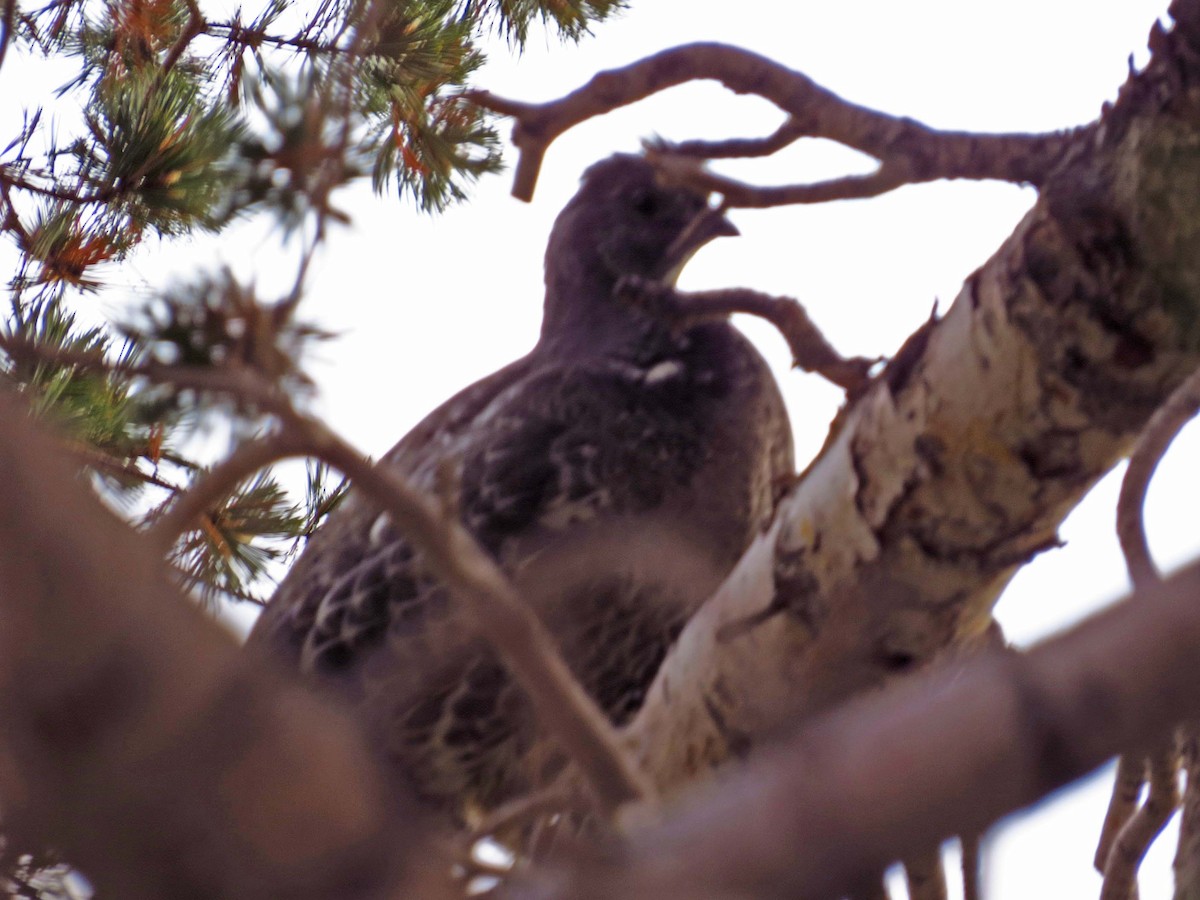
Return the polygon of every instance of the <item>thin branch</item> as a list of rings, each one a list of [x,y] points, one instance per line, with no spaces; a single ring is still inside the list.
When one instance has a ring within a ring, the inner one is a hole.
[[[1178,757],[1173,740],[1144,754],[1122,755],[1095,858],[1096,867],[1104,873],[1103,900],[1121,900],[1135,896],[1137,871],[1143,856],[1179,804]],[[1132,584],[1137,588],[1149,587],[1161,578],[1152,558],[1145,530],[1144,509],[1146,495],[1157,466],[1176,436],[1200,411],[1200,370],[1184,381],[1147,423],[1130,458],[1117,503],[1117,534]],[[1148,770],[1150,787],[1146,800],[1135,812],[1137,800]],[[1188,791],[1197,790],[1189,781]]]
[[[181,491],[169,509],[146,533],[150,540],[164,555],[182,535],[196,526],[199,519],[228,496],[245,480],[278,460],[302,454],[305,446],[290,432],[285,431],[262,439],[249,441],[238,447],[231,455],[202,476],[188,489]]]
[[[977,834],[971,834],[960,839],[961,857],[961,866],[963,882],[963,900],[982,900],[983,895],[982,884],[983,867],[981,849],[982,838]]]
[[[81,444],[71,444],[67,448],[73,457],[86,466],[97,469],[103,469],[115,477],[133,479],[162,489],[174,494],[180,493],[182,489],[178,485],[163,478],[154,473],[144,472],[133,462],[126,462],[115,458],[96,448]]]
[[[87,193],[56,187],[44,186],[21,175],[12,174],[14,167],[0,164],[0,184],[7,188],[17,188],[52,199],[70,203],[86,204],[107,202],[120,195],[123,189],[114,186],[93,190]]]
[[[654,315],[683,328],[704,320],[724,318],[733,313],[750,314],[764,319],[774,325],[786,340],[793,357],[793,365],[805,371],[818,373],[855,397],[867,386],[870,370],[878,361],[860,357],[844,358],[832,347],[800,303],[793,298],[769,295],[749,289],[738,288],[697,292],[681,292],[669,285],[637,278],[627,278],[620,283],[617,290],[623,300],[644,306]]]
[[[648,148],[674,156],[688,156],[700,159],[735,158],[749,158],[770,155],[790,145],[805,135],[805,128],[801,120],[790,115],[777,130],[766,138],[750,139],[730,139],[718,141],[693,140],[676,143],[657,141],[648,143]]]
[[[1144,429],[1132,454],[1123,480],[1117,506],[1117,533],[1132,583],[1137,587],[1147,586],[1159,578],[1158,571],[1152,560],[1145,532],[1143,513],[1146,491],[1161,459],[1182,428],[1200,412],[1200,369],[1182,383],[1151,418]]]
[[[716,43],[697,43],[666,50],[622,68],[599,73],[580,88],[554,101],[540,104],[522,103],[477,90],[467,95],[480,106],[517,119],[512,138],[520,153],[514,178],[513,195],[526,200],[532,197],[542,159],[553,139],[583,121],[633,103],[665,89],[693,80],[714,79],[736,93],[752,93],[771,101],[791,117],[785,135],[748,143],[753,155],[759,155],[764,145],[803,136],[830,139],[887,163],[887,178],[898,172],[915,181],[943,178],[993,179],[1040,185],[1078,133],[1016,134],[979,134],[936,130],[909,118],[896,117],[847,102],[801,73],[743,49]],[[731,145],[717,146],[718,155],[727,155]]]
[[[1151,753],[1146,764],[1149,785],[1146,800],[1120,831],[1107,858],[1100,900],[1133,900],[1137,897],[1136,876],[1146,852],[1165,826],[1179,804],[1178,770],[1180,761],[1172,740]]]
[[[904,862],[908,900],[948,900],[948,886],[940,846],[934,846],[930,851],[908,857]]]
[[[469,847],[487,837],[497,837],[503,842],[506,835],[524,827],[549,814],[561,812],[579,799],[577,785],[564,779],[560,779],[544,788],[514,799],[489,812],[479,824],[472,829],[466,838]]]
[[[1187,788],[1183,797],[1179,840],[1174,863],[1176,892],[1178,897],[1195,897],[1200,889],[1200,736],[1194,721],[1182,729],[1181,749],[1186,775]]]
[[[207,23],[196,0],[184,0],[188,10],[188,19],[180,35],[168,52],[156,76],[156,86],[160,86],[169,72],[177,64],[192,41],[205,31]]]
[[[332,54],[346,52],[341,46],[301,36],[285,37],[270,34],[262,30],[242,25],[236,22],[218,22],[206,23],[204,31],[208,34],[226,41],[244,45],[251,48],[256,48],[262,44],[299,49],[312,53]]]
[[[716,192],[722,195],[724,206],[739,208],[766,208],[784,205],[816,204],[846,199],[864,199],[881,195],[903,185],[933,180],[946,176],[936,173],[920,176],[906,169],[902,162],[886,161],[875,171],[867,174],[846,176],[813,183],[777,186],[756,186],[706,170],[689,157],[673,156],[669,151],[652,150],[648,155],[664,171],[679,173],[676,177],[702,192]]]
[[[1145,757],[1139,754],[1122,754],[1119,758],[1109,803],[1093,862],[1097,872],[1104,873],[1119,834],[1135,813],[1142,788],[1145,783]]]
[[[155,543],[160,545],[202,509],[229,484],[247,476],[249,463],[266,465],[286,457],[313,456],[338,469],[391,514],[395,525],[422,549],[424,562],[469,608],[481,632],[490,640],[511,673],[529,696],[541,723],[562,745],[580,769],[601,808],[610,815],[625,803],[651,801],[655,792],[622,745],[613,726],[574,678],[545,627],[519,596],[505,574],[456,517],[449,516],[439,501],[417,490],[391,470],[377,466],[321,423],[296,411],[282,390],[247,368],[212,369],[111,363],[98,354],[52,348],[40,356],[59,362],[128,374],[192,389],[224,393],[274,415],[281,425],[278,441],[256,445],[201,480],[201,494],[170,521],[170,531],[158,531]],[[0,347],[11,352],[38,353],[47,349],[14,335],[0,335]]]

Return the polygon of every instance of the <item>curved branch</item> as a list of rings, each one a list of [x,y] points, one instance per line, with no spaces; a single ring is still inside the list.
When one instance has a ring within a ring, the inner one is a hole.
[[[1146,586],[1158,580],[1159,574],[1151,556],[1145,531],[1143,512],[1146,492],[1159,463],[1178,434],[1200,411],[1200,370],[1180,384],[1164,404],[1150,419],[1130,457],[1119,495],[1117,510],[1117,535],[1125,558],[1131,581],[1137,587]]]
[[[845,358],[831,345],[800,303],[793,298],[773,295],[742,288],[694,292],[682,292],[667,284],[629,277],[618,284],[617,292],[621,299],[641,305],[657,317],[677,327],[689,326],[710,319],[723,319],[734,313],[742,313],[762,318],[775,326],[787,343],[793,359],[793,367],[820,374],[832,383],[844,389],[853,399],[867,387],[871,368],[879,361],[861,357]]]
[[[498,564],[438,499],[423,494],[392,471],[376,465],[318,421],[297,412],[283,391],[251,369],[231,366],[223,369],[176,367],[158,364],[115,364],[94,353],[42,347],[22,337],[0,334],[0,348],[14,354],[31,354],[92,370],[113,371],[198,390],[223,393],[275,416],[281,429],[276,436],[248,445],[200,481],[191,500],[184,492],[181,506],[153,531],[160,551],[213,501],[259,468],[288,457],[313,456],[338,469],[391,514],[395,523],[422,551],[426,566],[468,605],[477,624],[531,700],[541,723],[558,739],[582,772],[601,807],[610,814],[625,803],[647,801],[656,794],[617,736],[615,729],[571,674],[548,630],[518,594]]]
[[[425,826],[413,804],[394,791],[354,721],[302,690],[258,669],[218,624],[180,597],[147,544],[75,479],[60,447],[29,420],[28,409],[7,390],[0,397],[0,715],[0,783],[6,835],[18,846],[58,846],[95,881],[101,894],[133,899],[199,896],[221,900],[264,900],[282,895],[304,900],[342,896],[351,882],[366,896],[448,896],[432,887],[442,856],[419,832]]]
[[[259,440],[248,441],[240,446],[227,458],[203,475],[190,487],[179,492],[173,504],[146,533],[148,538],[162,553],[166,553],[181,536],[196,526],[200,518],[214,506],[233,492],[239,484],[258,471],[282,459],[303,454],[304,446],[291,431],[285,431]]]
[[[693,80],[717,80],[735,93],[760,95],[790,115],[783,134],[749,142],[753,155],[760,155],[764,145],[805,136],[829,139],[892,164],[889,171],[905,172],[913,180],[944,178],[994,179],[1039,185],[1078,135],[1070,132],[1039,134],[979,134],[936,130],[912,119],[897,117],[850,103],[798,72],[750,51],[718,43],[695,43],[666,50],[627,66],[597,74],[587,84],[556,100],[540,104],[522,103],[477,90],[468,95],[477,105],[517,119],[512,139],[520,152],[514,178],[513,196],[530,200],[545,151],[556,137],[581,122],[635,102],[666,89]],[[712,145],[684,145],[687,156]],[[728,145],[717,148],[719,155],[731,155]]]
[[[1094,861],[1104,876],[1101,900],[1125,900],[1136,895],[1136,874],[1144,856],[1180,803],[1178,781],[1179,755],[1173,739],[1144,753],[1121,755],[1109,806]],[[1161,580],[1149,548],[1144,521],[1145,497],[1157,466],[1182,428],[1200,412],[1200,370],[1184,380],[1149,420],[1130,457],[1117,503],[1117,534],[1132,584],[1137,588],[1146,588]],[[1136,807],[1141,788],[1148,779],[1150,788],[1143,804]],[[1189,781],[1187,790],[1194,793],[1198,789]],[[1180,845],[1187,839],[1181,834]]]

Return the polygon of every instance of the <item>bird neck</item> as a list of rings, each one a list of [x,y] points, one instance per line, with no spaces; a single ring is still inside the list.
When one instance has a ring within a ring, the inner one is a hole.
[[[539,347],[546,352],[584,356],[601,355],[654,354],[659,346],[663,351],[675,343],[670,330],[658,319],[631,303],[623,302],[615,296],[617,279],[600,266],[576,268],[573,272],[547,273],[545,307]]]

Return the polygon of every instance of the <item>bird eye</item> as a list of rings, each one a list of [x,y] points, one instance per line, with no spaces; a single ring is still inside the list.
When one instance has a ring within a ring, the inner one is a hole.
[[[639,190],[632,195],[631,205],[634,210],[641,215],[649,217],[654,215],[659,210],[659,199],[656,194],[648,190]]]

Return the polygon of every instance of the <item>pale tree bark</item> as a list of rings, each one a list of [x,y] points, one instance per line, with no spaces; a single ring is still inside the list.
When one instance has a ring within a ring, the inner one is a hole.
[[[1200,362],[1200,206],[1200,99],[1188,85],[1200,77],[1200,32],[1186,15],[1195,3],[1175,5],[1182,22],[1170,35],[1159,33],[1149,69],[1133,77],[1097,125],[1083,133],[1044,185],[1038,202],[996,254],[971,277],[947,314],[909,342],[867,394],[844,416],[827,446],[785,503],[773,528],[755,543],[723,587],[694,618],[665,664],[630,734],[635,750],[659,784],[668,789],[747,751],[786,717],[810,713],[931,660],[950,646],[985,634],[998,595],[1022,563],[1055,544],[1057,526],[1093,484],[1120,460],[1154,410]]]
[[[508,896],[647,899],[669,896],[698,900],[839,898],[851,894],[892,860],[912,858],[954,834],[972,834],[1090,771],[1121,748],[1160,739],[1179,721],[1200,715],[1195,673],[1200,663],[1200,563],[1194,563],[1176,575],[1022,654],[997,648],[963,661],[950,661],[888,690],[860,698],[811,722],[796,735],[760,752],[747,767],[678,801],[661,824],[634,830],[618,852],[555,871],[532,873]]]

